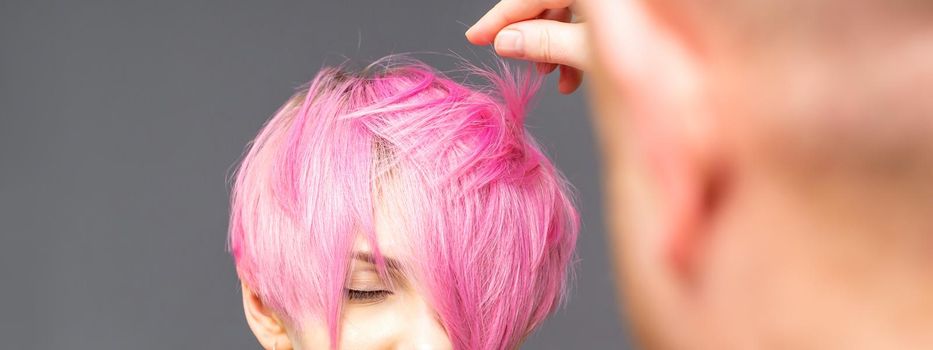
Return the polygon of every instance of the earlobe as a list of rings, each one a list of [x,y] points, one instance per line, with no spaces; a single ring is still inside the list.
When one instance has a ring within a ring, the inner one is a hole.
[[[259,296],[252,291],[245,283],[241,283],[242,290],[244,310],[247,322],[258,341],[264,349],[285,350],[289,350],[293,348],[285,325],[276,313],[265,305]]]
[[[692,283],[694,275],[693,266],[693,257],[700,233],[698,229],[702,211],[699,207],[701,202],[699,198],[701,191],[697,176],[699,173],[686,152],[681,144],[672,142],[647,142],[647,159],[649,171],[655,175],[657,189],[655,192],[659,198],[660,221],[657,226],[660,232],[655,233],[662,238],[659,247],[666,264],[672,268],[679,280]]]
[[[722,199],[726,194],[728,183],[728,169],[719,162],[714,162],[709,158],[696,154],[687,150],[681,150],[676,154],[668,155],[670,159],[667,165],[659,167],[663,199],[664,203],[662,217],[666,218],[666,224],[661,225],[666,242],[663,247],[667,260],[681,282],[688,286],[695,284],[702,273],[701,268],[702,264],[701,259],[713,234],[714,226]]]

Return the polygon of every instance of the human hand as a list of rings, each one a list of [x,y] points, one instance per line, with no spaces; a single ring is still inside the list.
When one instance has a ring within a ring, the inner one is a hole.
[[[576,0],[502,0],[477,21],[466,33],[467,40],[476,45],[487,45],[493,42],[496,52],[501,56],[537,62],[538,70],[547,74],[560,67],[558,89],[561,93],[570,94],[582,84],[583,72],[588,69],[588,43],[580,14],[574,10]]]

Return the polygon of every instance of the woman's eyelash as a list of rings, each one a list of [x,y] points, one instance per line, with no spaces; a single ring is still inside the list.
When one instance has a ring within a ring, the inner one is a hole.
[[[383,299],[392,293],[391,291],[383,290],[371,290],[373,291],[361,290],[347,289],[347,296],[349,300],[354,301],[374,301]]]

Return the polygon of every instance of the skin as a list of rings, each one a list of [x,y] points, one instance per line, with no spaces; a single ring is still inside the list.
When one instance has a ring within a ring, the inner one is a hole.
[[[362,238],[355,242],[354,255],[346,289],[352,290],[344,304],[340,328],[340,349],[452,349],[452,345],[438,317],[415,282],[407,279],[398,262],[408,257],[399,224],[391,219],[393,214],[380,210],[376,222],[376,231],[381,253],[386,260],[389,280],[381,279],[371,258],[373,248]],[[263,348],[281,350],[300,349],[329,349],[330,343],[327,329],[323,323],[311,317],[303,321],[303,326],[300,330],[286,323],[272,310],[265,307],[260,299],[244,283],[243,288],[244,309],[249,326]]]
[[[502,56],[575,67],[588,72],[594,127],[603,161],[606,208],[619,291],[639,343],[649,349],[933,349],[933,234],[933,132],[931,91],[933,82],[933,9],[922,1],[730,1],[698,2],[682,0],[502,0],[465,34],[476,45],[491,42]],[[527,36],[521,53],[501,49],[497,42],[504,29],[518,29]],[[554,8],[578,11],[586,21],[576,24],[536,18]],[[562,79],[560,91],[573,90],[580,81]]]

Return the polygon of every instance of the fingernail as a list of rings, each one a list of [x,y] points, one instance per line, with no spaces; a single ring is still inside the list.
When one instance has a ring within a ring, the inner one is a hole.
[[[515,57],[519,57],[523,56],[523,42],[522,33],[517,30],[507,29],[499,32],[495,40],[495,47],[497,52],[501,55]]]

